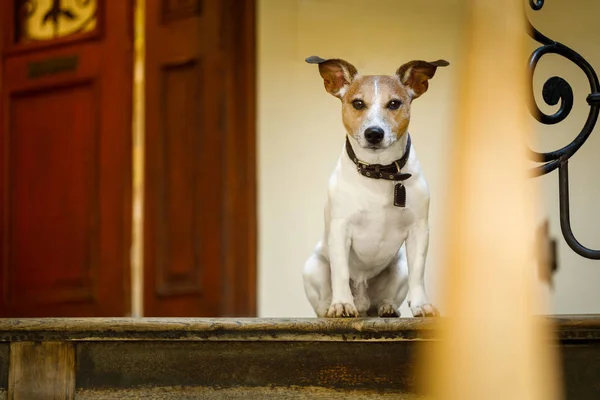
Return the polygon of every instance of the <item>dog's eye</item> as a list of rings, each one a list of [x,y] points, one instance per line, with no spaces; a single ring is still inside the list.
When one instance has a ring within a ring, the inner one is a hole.
[[[399,109],[402,103],[400,100],[392,100],[388,103],[387,108],[391,110],[395,110]]]
[[[364,101],[356,99],[357,100],[352,101],[352,103],[353,107],[357,110],[363,110],[366,106],[364,102]]]

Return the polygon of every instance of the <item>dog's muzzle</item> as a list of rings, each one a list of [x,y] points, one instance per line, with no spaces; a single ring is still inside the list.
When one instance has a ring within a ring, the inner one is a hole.
[[[364,135],[365,139],[371,144],[375,145],[379,143],[383,140],[384,134],[384,132],[382,128],[378,127],[370,127],[365,130]]]

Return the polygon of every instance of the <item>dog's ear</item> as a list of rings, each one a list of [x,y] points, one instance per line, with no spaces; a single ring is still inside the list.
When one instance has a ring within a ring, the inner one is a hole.
[[[313,56],[306,58],[305,62],[312,64],[318,64],[320,74],[324,81],[324,85],[327,92],[341,99],[345,93],[349,85],[357,74],[356,68],[351,64],[344,60],[338,59],[324,59],[317,56]]]
[[[427,91],[428,87],[428,80],[432,78],[435,74],[437,67],[444,67],[449,65],[449,61],[441,60],[430,62],[415,60],[402,65],[396,72],[396,74],[402,83],[408,88],[411,93],[413,99],[417,98]]]

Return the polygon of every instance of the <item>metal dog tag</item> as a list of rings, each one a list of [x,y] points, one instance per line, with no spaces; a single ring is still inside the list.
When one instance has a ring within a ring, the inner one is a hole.
[[[394,206],[401,207],[405,207],[406,205],[406,189],[402,183],[398,183],[395,185],[394,192]]]

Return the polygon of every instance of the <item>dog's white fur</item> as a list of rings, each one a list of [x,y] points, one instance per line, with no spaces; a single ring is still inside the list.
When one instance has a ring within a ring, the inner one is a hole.
[[[358,173],[356,165],[349,158],[344,147],[329,182],[325,210],[325,231],[313,254],[306,262],[303,273],[306,295],[317,315],[321,317],[343,317],[377,315],[384,317],[401,315],[399,309],[408,294],[409,306],[414,316],[434,316],[439,313],[428,300],[424,284],[424,271],[429,238],[428,216],[430,196],[428,186],[413,147],[402,171],[413,175],[404,182],[407,194],[406,207],[394,207],[394,187],[397,182],[367,178]],[[423,79],[432,78],[436,66],[444,66],[448,63],[433,64],[433,73],[424,75],[416,68],[407,67],[395,77],[401,85],[390,85],[390,77],[360,77],[352,65],[342,60],[321,60],[319,68],[328,92],[341,99],[343,103],[343,118],[352,147],[359,160],[372,164],[391,164],[402,156],[406,148],[408,119],[410,102],[427,90],[427,83],[423,86]],[[375,126],[384,130],[384,138],[375,149],[365,138],[365,129]],[[404,117],[399,116],[385,107],[391,96],[403,99]],[[358,114],[351,109],[353,97],[364,89],[361,97],[368,106]],[[412,73],[415,79],[411,82],[405,75]],[[370,85],[360,89],[351,85]]]

